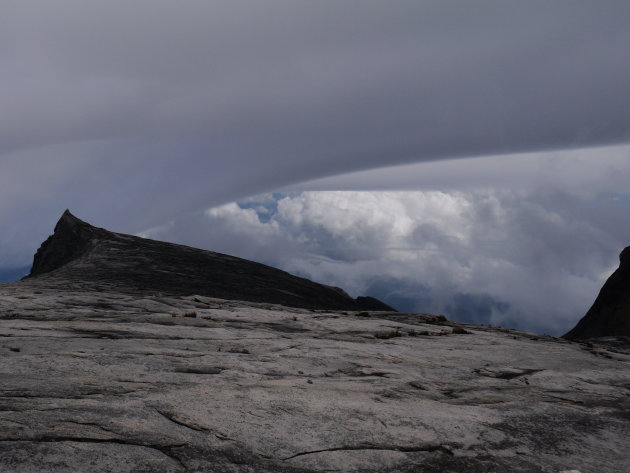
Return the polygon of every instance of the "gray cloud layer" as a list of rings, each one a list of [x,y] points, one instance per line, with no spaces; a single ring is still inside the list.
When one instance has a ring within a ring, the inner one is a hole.
[[[92,2],[61,0],[54,2],[4,2],[0,8],[0,172],[4,184],[0,191],[0,221],[14,223],[17,241],[34,232],[40,238],[64,206],[119,230],[136,231],[180,212],[223,202],[295,182],[360,169],[441,158],[627,142],[629,137],[630,63],[626,60],[630,34],[630,3],[615,0],[594,2],[556,1],[321,1],[237,0],[210,2],[132,1]]]
[[[324,162],[359,154],[365,166],[397,161],[614,142],[628,139],[627,107],[630,67],[626,60],[630,6],[620,1],[578,2],[571,1],[387,2],[374,1],[320,2],[268,1],[192,2],[139,1],[99,3],[63,0],[55,3],[5,2],[0,23],[3,65],[2,141],[4,149],[57,142],[166,136],[195,136],[210,150],[228,155],[243,151],[265,158],[271,155],[315,155]]]
[[[317,179],[285,187],[285,191],[322,190],[467,190],[483,187],[492,188],[498,187],[525,190],[541,187],[579,192],[592,196],[603,193],[627,193],[630,173],[630,146],[622,145],[572,150],[539,152],[514,155],[496,155],[472,159],[464,158],[394,166],[342,174],[326,178]]]

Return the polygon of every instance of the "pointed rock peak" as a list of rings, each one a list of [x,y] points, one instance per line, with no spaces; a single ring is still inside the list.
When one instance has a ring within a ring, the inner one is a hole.
[[[621,252],[619,257],[620,259],[620,268],[630,268],[630,246],[628,246]]]
[[[54,232],[40,247],[34,257],[33,263],[29,277],[35,276],[53,271],[82,256],[91,245],[92,238],[97,230],[96,228],[74,216],[68,209],[62,215],[55,227]]]
[[[87,227],[91,227],[91,225],[84,221],[78,218],[71,213],[70,210],[66,209],[60,218],[55,227],[55,233],[63,229],[63,227],[75,227],[80,226]]]

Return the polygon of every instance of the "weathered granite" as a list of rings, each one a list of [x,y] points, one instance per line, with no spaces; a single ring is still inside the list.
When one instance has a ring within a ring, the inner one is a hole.
[[[34,278],[0,287],[0,471],[15,472],[320,472],[543,472],[620,473],[630,462],[627,441],[630,436],[630,353],[625,350],[490,327],[467,325],[457,328],[442,317],[391,312],[319,311],[204,297],[121,293],[106,285],[76,290],[61,279]]]
[[[601,337],[630,337],[630,247],[626,247],[620,254],[620,264],[617,270],[611,275],[602,288],[593,305],[586,314],[571,331],[563,336],[568,339],[589,339]]]

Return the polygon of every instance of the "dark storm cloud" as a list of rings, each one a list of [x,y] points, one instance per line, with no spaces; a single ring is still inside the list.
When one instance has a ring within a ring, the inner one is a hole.
[[[625,142],[629,139],[630,62],[626,60],[630,34],[630,3],[619,1],[354,1],[219,1],[215,2],[125,1],[92,2],[61,0],[57,1],[6,1],[0,8],[0,155],[3,175],[17,161],[28,159],[32,166],[10,176],[15,185],[0,191],[0,218],[5,222],[25,214],[49,220],[67,206],[119,229],[137,230],[181,211],[223,202],[294,182],[358,169],[439,158]],[[38,186],[31,186],[32,174],[52,166],[61,168]],[[77,156],[71,164],[66,163],[69,154]]]

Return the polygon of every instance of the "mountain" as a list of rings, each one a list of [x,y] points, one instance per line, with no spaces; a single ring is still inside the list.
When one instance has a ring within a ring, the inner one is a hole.
[[[111,473],[498,473],[616,473],[629,471],[630,348],[600,339],[580,342],[495,327],[450,322],[444,316],[358,309],[364,306],[341,291],[304,280],[272,268],[225,255],[110,232],[89,225],[66,212],[36,255],[30,277],[0,286],[0,472]],[[322,305],[345,307],[320,310]]]
[[[630,337],[630,247],[626,247],[620,254],[620,264],[618,268],[605,283],[591,308],[572,330],[562,337],[569,339],[586,339],[600,337]]]
[[[391,307],[371,297],[352,298],[340,288],[319,284],[266,265],[227,255],[108,231],[91,225],[79,219],[66,210],[56,225],[53,233],[41,246],[37,252],[28,278],[57,279],[89,290],[99,286],[115,287],[120,291],[128,293],[159,293],[171,295],[198,295],[233,300],[270,303],[299,308],[347,310],[378,310],[395,311]]]

